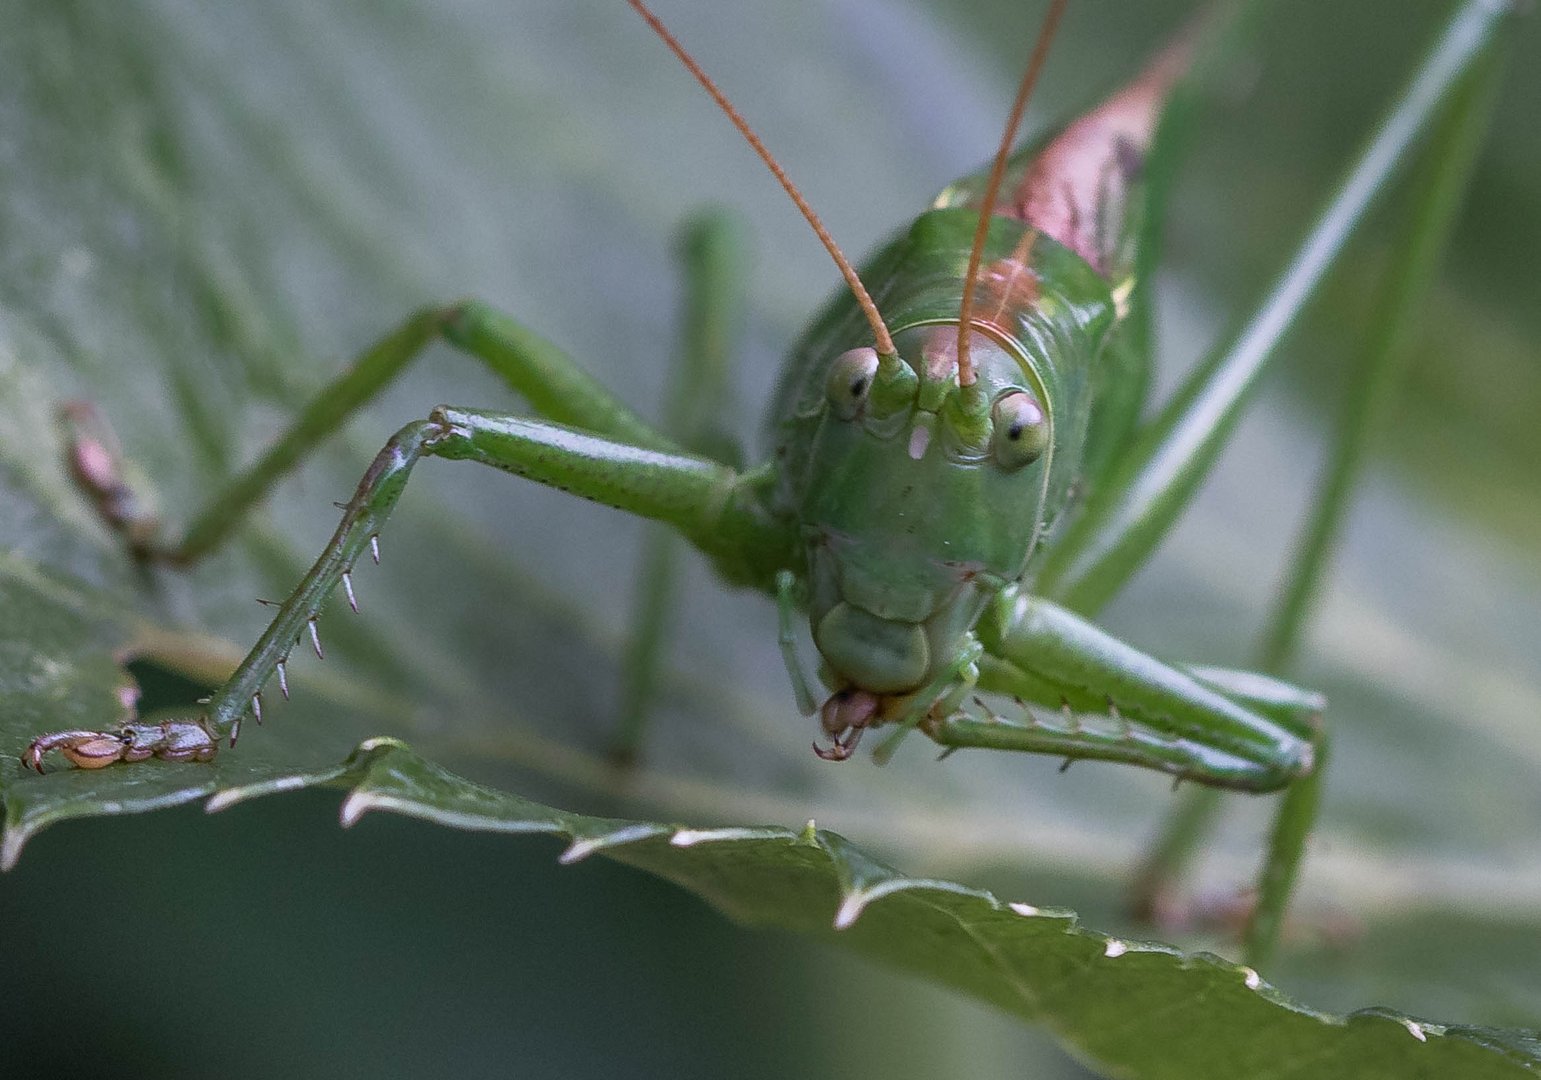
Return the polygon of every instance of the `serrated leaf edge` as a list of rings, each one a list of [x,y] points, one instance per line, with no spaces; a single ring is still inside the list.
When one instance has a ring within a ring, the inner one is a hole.
[[[861,851],[839,834],[818,828],[812,820],[797,830],[777,826],[698,828],[674,824],[598,818],[557,809],[468,781],[423,758],[399,739],[379,737],[363,741],[342,764],[229,787],[211,795],[204,806],[212,813],[263,796],[324,785],[348,789],[339,813],[344,827],[355,825],[366,813],[378,810],[469,830],[565,837],[569,844],[558,856],[559,864],[572,865],[596,854],[618,857],[620,849],[666,836],[669,847],[683,853],[724,844],[782,843],[823,853],[837,879],[837,903],[829,926],[843,936],[880,901],[905,894],[940,893],[983,905],[989,913],[1008,913],[1022,919],[1062,921],[1062,933],[1086,938],[1101,947],[1093,962],[1126,963],[1129,956],[1157,954],[1173,958],[1184,971],[1206,966],[1233,972],[1240,983],[1275,1006],[1326,1025],[1342,1027],[1379,1021],[1397,1024],[1422,1044],[1438,1036],[1467,1035],[1466,1041],[1532,1071],[1541,1071],[1541,1059],[1509,1045],[1496,1045],[1479,1030],[1438,1024],[1374,1006],[1342,1016],[1314,1010],[1286,997],[1251,968],[1207,952],[1186,953],[1170,945],[1112,937],[1084,927],[1074,911],[999,900],[993,893],[950,881],[907,876]],[[7,821],[0,847],[0,868],[13,867],[26,841],[44,826],[77,815],[68,809],[27,820]],[[115,808],[118,813],[155,809],[196,799],[210,792],[202,785]],[[962,931],[993,956],[994,948],[958,910],[937,905]],[[437,801],[426,801],[424,792],[439,788]],[[1043,994],[1029,994],[1028,1005]],[[1002,977],[1011,975],[1002,961]]]

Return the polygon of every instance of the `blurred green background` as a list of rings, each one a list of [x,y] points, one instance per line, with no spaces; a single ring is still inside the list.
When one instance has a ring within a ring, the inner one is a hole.
[[[779,352],[834,280],[822,255],[757,164],[623,5],[508,2],[279,3],[226,11],[170,0],[113,4],[19,0],[0,46],[0,349],[8,394],[87,395],[104,406],[175,520],[350,354],[416,304],[471,292],[510,308],[570,348],[649,415],[658,415],[677,297],[670,232],[690,208],[711,199],[743,210],[757,232],[757,291],[734,421],[752,438]],[[64,826],[38,840],[0,885],[0,1075],[343,1075],[350,1074],[1085,1076],[1046,1036],[910,979],[782,935],[742,932],[676,889],[602,862],[558,870],[552,842],[476,836],[378,816],[343,834],[326,796],[304,794],[207,817],[196,809]],[[1493,135],[1344,554],[1303,678],[1329,690],[1342,739],[1300,904],[1306,923],[1273,981],[1318,1008],[1392,1005],[1442,1021],[1541,1025],[1541,847],[1541,656],[1537,415],[1541,413],[1541,131],[1540,25],[1521,21]],[[1084,766],[1059,780],[1052,762],[963,759],[942,770],[913,749],[890,770],[816,768],[788,704],[764,602],[720,592],[696,566],[675,659],[680,675],[641,783],[628,792],[595,776],[639,531],[600,510],[447,466],[425,470],[362,593],[373,621],[339,630],[337,663],[411,705],[358,723],[404,736],[469,773],[588,811],[793,825],[812,815],[904,866],[1083,911],[1096,927],[1123,930],[1119,886],[1169,798],[1161,779]],[[851,0],[723,6],[684,0],[659,7],[744,109],[848,249],[866,249],[992,148],[1038,10],[992,0],[937,5]],[[1170,224],[1163,386],[1257,293],[1448,4],[1306,2],[1278,7],[1197,134]],[[1383,252],[1372,228],[1271,383],[1267,400],[1188,521],[1109,616],[1118,631],[1165,654],[1244,664],[1310,479]],[[301,475],[238,551],[143,601],[169,622],[243,644],[259,629],[252,582],[280,592],[333,526],[331,507],[387,432],[439,400],[490,405],[507,400],[491,379],[438,352]],[[0,435],[0,545],[107,587],[134,588],[112,546],[32,474],[51,467],[13,422]],[[1125,77],[1191,6],[1085,1],[1069,17],[1036,111],[1042,123]],[[1238,799],[1202,876],[1220,894],[1249,875],[1266,806]],[[477,718],[519,713],[506,738]],[[465,637],[468,614],[495,628]]]

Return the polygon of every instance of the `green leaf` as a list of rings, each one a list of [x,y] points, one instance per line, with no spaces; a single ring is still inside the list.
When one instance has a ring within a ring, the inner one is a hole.
[[[385,435],[435,402],[506,404],[503,389],[448,351],[436,351],[289,482],[230,548],[189,573],[141,575],[97,523],[65,472],[54,410],[81,396],[98,404],[174,526],[271,436],[346,359],[420,303],[476,294],[528,319],[654,416],[673,344],[672,228],[700,201],[726,201],[750,214],[760,239],[755,308],[732,426],[751,432],[783,347],[835,277],[754,159],[621,6],[278,2],[235,13],[159,0],[94,7],[22,0],[0,47],[0,611],[0,752],[11,758],[40,730],[113,724],[123,712],[121,661],[140,656],[209,682],[238,657],[265,621],[253,598],[284,595],[336,523],[330,501],[346,494]],[[0,762],[9,859],[38,828],[63,818],[151,808],[262,784],[356,781],[368,762],[428,770],[385,744],[341,767],[359,742],[386,733],[488,786],[453,792],[516,791],[549,802],[726,828],[817,819],[885,858],[939,879],[1002,882],[1037,905],[1064,905],[1125,937],[1119,888],[1168,796],[1161,779],[1114,769],[962,754],[939,766],[910,746],[888,770],[815,762],[783,682],[769,604],[724,592],[694,565],[685,620],[643,770],[620,778],[603,761],[635,562],[635,523],[505,477],[424,467],[384,541],[385,564],[358,577],[364,616],[327,614],[328,662],[294,664],[295,699],[213,764],[30,775]],[[1269,978],[1319,1006],[1345,1012],[1370,1000],[1445,1018],[1531,1023],[1541,1010],[1530,959],[1537,923],[1541,673],[1534,561],[1421,500],[1425,474],[1514,523],[1534,520],[1536,497],[1488,466],[1525,429],[1535,328],[1505,305],[1485,248],[1483,278],[1454,278],[1442,297],[1441,349],[1477,340],[1475,364],[1510,364],[1482,382],[1447,360],[1418,403],[1440,448],[1410,492],[1383,473],[1371,489],[1322,620],[1308,678],[1330,691],[1341,737],[1300,905],[1306,922],[1358,924],[1361,944],[1300,944]],[[743,106],[850,250],[868,246],[991,147],[1021,52],[1000,30],[1022,15],[850,4],[768,5],[716,21],[665,12]],[[1393,1020],[1329,1025],[1238,987],[1236,970],[1134,949],[1110,960],[1104,939],[1004,914],[973,892],[897,893],[836,934],[840,867],[779,832],[678,850],[660,839],[617,849],[750,919],[763,898],[777,922],[853,944],[899,919],[873,951],[1021,1011],[1007,978],[977,982],[978,943],[957,924],[939,939],[918,897],[1023,935],[1033,968],[1067,962],[1039,933],[1097,977],[1126,979],[1155,964],[1158,989],[1204,996],[1156,1041],[1203,1030],[1221,1053],[1283,1057],[1280,1034],[1415,1052],[1462,1053],[1489,1037],[1467,1033],[1420,1043]],[[1260,133],[1255,109],[1308,101],[1334,68],[1298,42],[1294,18],[1273,38],[1262,87],[1199,154],[1215,171],[1187,177],[1172,225],[1180,293],[1167,343],[1180,358],[1270,270],[1364,117],[1279,119]],[[1244,664],[1326,411],[1281,394],[1239,443],[1186,527],[1112,613],[1118,632],[1161,653]],[[1067,26],[1054,108],[1107,86],[1177,19],[1143,9],[1115,26]],[[1349,52],[1343,111],[1379,102],[1430,27],[1406,18]],[[1198,887],[1228,890],[1251,875],[1266,805],[1240,799]],[[1092,1053],[1098,1007],[1143,1016],[1131,982],[1099,983],[1053,1024]],[[552,812],[490,793],[489,815],[552,824]],[[1487,176],[1518,231],[1537,203]],[[1528,161],[1500,126],[1500,182]],[[731,851],[742,879],[687,871]],[[1493,397],[1502,396],[1505,442],[1483,441]]]
[[[32,831],[71,816],[151,810],[213,793],[211,812],[256,797],[321,785],[347,789],[341,820],[350,826],[369,810],[386,810],[464,829],[556,835],[568,841],[563,864],[600,854],[676,882],[744,925],[780,927],[829,940],[960,989],[1030,1021],[1048,1024],[1084,1057],[1113,1074],[1183,1078],[1258,1074],[1266,1067],[1277,1077],[1451,1075],[1474,1078],[1532,1075],[1541,1064],[1541,1038],[1521,1033],[1421,1021],[1379,1008],[1340,1017],[1303,1008],[1269,986],[1257,972],[1208,953],[1186,953],[1166,945],[1111,937],[1083,928],[1073,912],[1001,901],[988,892],[944,880],[908,877],[874,859],[837,834],[816,828],[734,827],[701,829],[572,813],[469,782],[422,758],[396,739],[365,740],[343,763],[298,769],[288,752],[282,765],[259,753],[210,766],[153,764],[94,773],[75,771],[6,786],[6,819],[0,864],[11,866]],[[7,723],[1,750],[12,751],[29,724],[66,714],[80,727],[106,726],[123,713],[121,673],[109,652],[118,620],[103,617],[102,596],[68,587],[14,564],[2,566],[0,593],[9,609],[34,611],[37,620],[0,636],[0,687],[17,722]]]

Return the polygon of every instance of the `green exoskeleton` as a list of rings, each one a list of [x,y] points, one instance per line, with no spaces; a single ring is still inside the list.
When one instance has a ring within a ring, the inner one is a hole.
[[[484,361],[526,399],[538,417],[443,405],[396,433],[366,471],[331,542],[202,716],[40,736],[23,756],[37,770],[53,748],[81,768],[145,760],[206,761],[254,715],[273,676],[287,696],[286,662],[298,641],[321,651],[317,615],[339,584],[353,604],[352,569],[361,557],[379,558],[377,539],[417,460],[429,456],[477,461],[669,525],[713,561],[724,579],[776,597],[783,651],[801,711],[820,715],[819,756],[846,759],[869,728],[893,731],[878,753],[915,728],[943,747],[1009,749],[1133,763],[1206,785],[1263,792],[1295,785],[1300,794],[1276,836],[1263,896],[1274,916],[1288,891],[1321,765],[1321,698],[1268,676],[1164,662],[1100,630],[1086,617],[1143,562],[1187,503],[1231,431],[1271,351],[1401,157],[1487,53],[1502,5],[1474,0],[1459,12],[1254,316],[1154,418],[1142,421],[1149,364],[1148,294],[1166,131],[1183,110],[1193,61],[1219,33],[1199,27],[1157,56],[1135,80],[1067,125],[1008,156],[1015,116],[995,167],[958,180],[855,272],[803,206],[848,280],[793,349],[769,412],[771,459],[747,470],[706,452],[699,425],[656,430],[525,325],[476,301],[420,311],[377,343],[303,411],[288,432],[206,509],[177,544],[156,541],[119,485],[105,440],[82,426],[74,444],[76,474],[143,556],[184,563],[212,549],[292,466],[437,337]],[[714,337],[740,300],[730,229],[713,217],[695,223],[687,243],[696,338]],[[819,704],[797,665],[795,620],[804,610],[828,695]],[[708,79],[638,0],[631,2],[764,153]],[[710,385],[711,348],[689,348],[696,386]],[[1044,52],[1045,33],[1018,98],[1017,116]]]

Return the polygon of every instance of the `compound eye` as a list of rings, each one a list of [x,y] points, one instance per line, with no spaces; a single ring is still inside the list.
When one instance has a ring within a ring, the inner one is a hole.
[[[841,420],[851,420],[860,412],[866,401],[879,366],[878,355],[872,347],[851,349],[837,357],[832,365],[827,385],[827,396],[831,408]]]
[[[1021,468],[1037,460],[1047,448],[1049,431],[1043,411],[1032,395],[1022,391],[1006,394],[995,403],[992,410],[994,455],[1001,468],[1010,471]]]

